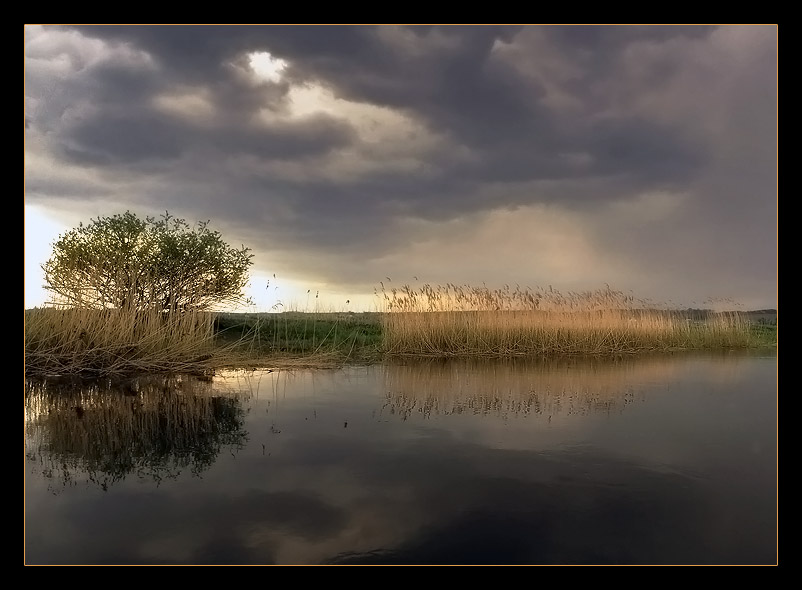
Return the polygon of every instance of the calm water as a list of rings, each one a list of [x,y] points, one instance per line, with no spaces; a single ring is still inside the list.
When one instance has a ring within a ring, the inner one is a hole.
[[[25,564],[777,564],[777,356],[724,354],[663,356],[616,361],[526,362],[439,362],[390,364],[332,370],[230,372],[205,380],[186,376],[141,378],[123,383],[27,382],[25,392]]]

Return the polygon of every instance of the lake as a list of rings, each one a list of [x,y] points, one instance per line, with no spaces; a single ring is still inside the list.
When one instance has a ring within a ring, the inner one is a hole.
[[[218,372],[214,377],[156,376],[88,382],[68,379],[28,380],[25,385],[25,503],[24,544],[26,564],[301,565],[325,564],[676,565],[777,565],[777,359],[776,352],[680,353],[617,359],[401,361],[336,369]]]

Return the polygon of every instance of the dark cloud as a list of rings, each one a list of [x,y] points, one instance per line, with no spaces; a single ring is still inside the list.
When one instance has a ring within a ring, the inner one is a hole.
[[[683,145],[674,132],[646,119],[627,115],[595,122],[585,113],[562,115],[542,103],[545,92],[536,79],[528,83],[520,72],[490,57],[495,44],[515,40],[514,30],[489,27],[439,27],[424,29],[379,29],[370,27],[77,27],[83,35],[126,43],[149,54],[175,80],[209,85],[225,119],[245,120],[264,104],[266,89],[255,91],[233,80],[225,65],[242,58],[243,51],[268,50],[291,62],[291,73],[299,82],[319,81],[334,89],[337,96],[360,102],[397,108],[424,122],[433,131],[444,134],[456,146],[474,151],[478,164],[455,166],[443,161],[442,175],[451,177],[454,191],[437,192],[439,201],[447,200],[450,192],[462,192],[461,180],[467,169],[475,183],[575,177],[579,171],[561,162],[562,153],[587,152],[595,163],[579,173],[589,178],[612,174],[643,177],[642,186],[652,181],[687,181],[702,161],[693,146]],[[108,151],[137,161],[144,153],[167,158],[205,141],[217,145],[219,129],[206,131],[212,138],[156,120],[141,106],[147,92],[154,90],[150,72],[139,80],[130,69],[107,64],[93,71],[97,89],[92,101],[102,104],[113,101],[115,108],[95,115],[91,123],[76,127],[68,136],[80,143],[96,137],[102,145],[114,137]],[[586,47],[599,43],[602,50],[594,52],[593,68],[580,74],[587,81],[597,79],[628,40],[645,38],[662,39],[671,29],[544,28],[548,37],[585,55]],[[252,151],[259,156],[293,158],[303,155],[304,135],[319,140],[324,151],[331,134],[294,125],[276,136],[276,145],[242,128],[228,133],[240,140],[219,142],[221,152]],[[385,197],[404,199],[404,193],[432,195],[420,180],[409,176]],[[576,80],[571,91],[578,96],[592,94]],[[455,214],[463,211],[464,201],[457,198],[453,204]],[[406,50],[418,41],[423,47],[417,55]],[[122,110],[121,102],[137,106]]]
[[[121,115],[83,121],[68,132],[64,149],[65,156],[79,163],[109,165],[134,166],[142,160],[162,161],[164,170],[173,160],[190,151],[205,151],[219,155],[245,154],[264,159],[286,160],[324,153],[337,146],[348,143],[352,133],[347,125],[322,115],[299,124],[277,126],[270,129],[257,130],[248,128],[214,130],[216,132],[199,132],[172,118],[159,113],[145,112],[137,118]]]
[[[612,203],[657,190],[688,194],[710,228],[717,210],[724,229],[709,232],[714,237],[738,228],[759,209],[756,233],[766,232],[776,209],[762,204],[774,198],[776,158],[766,154],[776,143],[776,27],[573,26],[517,27],[473,26],[47,26],[41,34],[58,40],[28,44],[26,68],[26,133],[42,140],[42,149],[54,160],[90,169],[107,178],[125,178],[127,195],[143,208],[172,209],[240,229],[263,252],[282,246],[312,253],[318,248],[351,255],[365,249],[379,254],[413,237],[398,234],[400,216],[444,222],[502,208],[554,205],[589,214]],[[249,78],[247,53],[265,51],[287,62],[282,78],[271,82]],[[294,117],[303,90],[328,92],[337,106]],[[771,256],[777,241],[757,246],[754,264]],[[700,189],[726,185],[727,175],[744,172],[732,191]],[[38,169],[28,170],[30,186],[45,187]],[[59,197],[55,185],[50,195],[28,194],[30,199]],[[726,155],[733,144],[744,146],[728,160]],[[629,248],[628,239],[609,247]]]
[[[181,137],[181,125],[176,125],[172,119],[156,114],[150,114],[134,119],[124,114],[113,116],[107,116],[101,119],[89,119],[83,121],[70,130],[65,138],[64,155],[77,163],[89,165],[95,164],[105,166],[120,163],[131,165],[145,159],[152,159],[164,162],[177,158],[186,144],[186,137]]]

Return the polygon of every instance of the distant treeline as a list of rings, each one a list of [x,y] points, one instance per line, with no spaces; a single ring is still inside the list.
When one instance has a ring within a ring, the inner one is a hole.
[[[740,314],[750,321],[758,323],[777,324],[777,309],[769,309],[753,310],[741,312],[718,312],[708,309],[704,309],[688,308],[688,309],[675,312],[682,317],[694,320],[701,320],[719,314],[729,314],[736,313]]]

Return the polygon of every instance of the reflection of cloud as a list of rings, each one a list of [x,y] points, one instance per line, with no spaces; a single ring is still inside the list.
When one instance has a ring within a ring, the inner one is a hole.
[[[388,543],[377,543],[364,549],[334,552],[323,562],[337,564],[666,564],[773,563],[771,519],[754,529],[754,536],[722,539],[731,526],[726,505],[704,506],[697,480],[686,474],[661,472],[589,449],[580,448],[544,453],[529,453],[476,447],[451,449],[447,455],[454,463],[438,468],[434,461],[420,458],[431,470],[429,484],[420,483],[406,505],[386,506],[386,512],[398,512],[396,521],[411,532]],[[770,503],[760,505],[760,518],[770,517]],[[456,458],[468,454],[473,458],[469,461]],[[402,457],[392,458],[406,465]]]
[[[776,491],[763,466],[776,463],[741,451],[740,444],[759,419],[759,410],[745,417],[737,401],[766,385],[759,379],[722,388],[706,380],[708,365],[750,366],[740,353],[697,365],[673,357],[528,363],[439,362],[402,366],[349,367],[339,371],[230,372],[190,387],[196,397],[237,397],[246,408],[250,442],[232,459],[225,453],[199,478],[180,478],[156,489],[127,480],[101,496],[73,489],[54,499],[39,485],[27,489],[26,558],[35,563],[311,564],[326,563],[520,563],[539,564],[600,563],[773,563],[776,559]],[[531,420],[504,420],[491,407],[480,417],[453,415],[441,420],[385,420],[378,413],[386,391],[401,392],[420,406],[439,391],[438,411],[467,405],[482,396],[517,400],[532,389],[547,398],[620,404],[625,391],[646,392],[641,402],[620,416],[570,416],[563,424],[604,423],[608,437],[614,429],[622,447],[593,438],[570,436],[570,429]],[[260,444],[276,413],[281,422],[271,457],[263,453]],[[669,460],[658,453],[663,446],[693,454],[693,461],[678,453]],[[671,395],[651,395],[658,386],[672,384]],[[538,445],[538,437],[549,436],[559,445]],[[729,413],[738,414],[744,425],[740,433]],[[730,446],[737,450],[735,458],[721,453]],[[731,476],[750,476],[733,486]],[[689,412],[688,400],[703,400]],[[700,382],[708,395],[697,396]]]
[[[314,544],[338,535],[347,522],[347,516],[342,510],[323,501],[315,495],[302,492],[267,492],[252,490],[226,497],[206,494],[188,499],[177,500],[165,506],[160,517],[178,526],[166,528],[166,534],[139,539],[139,560],[158,563],[166,554],[183,563],[255,563],[270,564],[275,562],[287,541],[295,540],[306,545]],[[181,522],[192,522],[199,511],[209,515],[189,528],[181,526]],[[232,514],[230,507],[233,503],[238,507]]]

